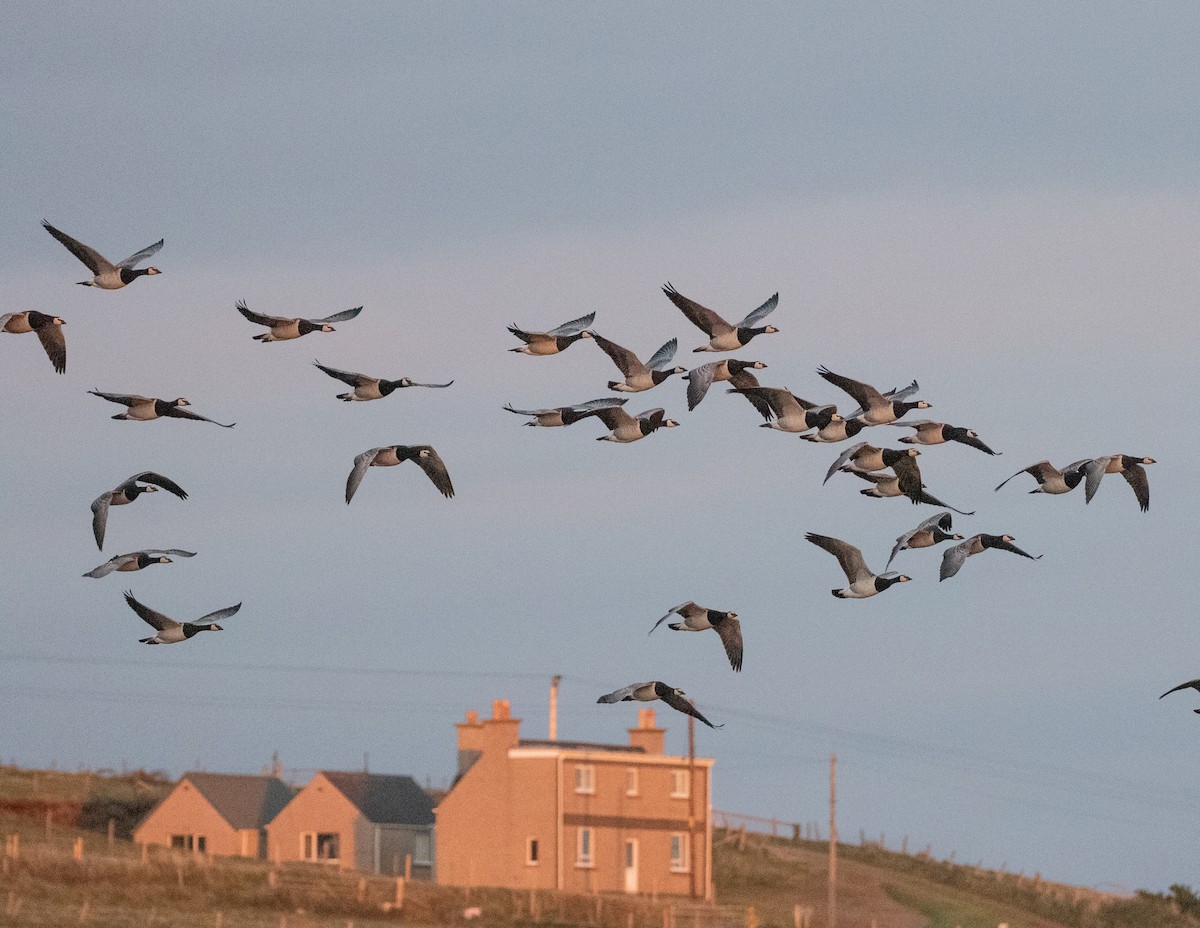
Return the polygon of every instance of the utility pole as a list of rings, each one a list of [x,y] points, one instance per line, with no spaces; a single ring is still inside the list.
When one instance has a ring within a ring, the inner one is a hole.
[[[830,761],[830,810],[829,833],[829,867],[828,890],[828,928],[836,928],[837,920],[837,896],[836,892],[837,872],[837,860],[836,795],[836,766],[837,762],[836,753],[832,753]]]

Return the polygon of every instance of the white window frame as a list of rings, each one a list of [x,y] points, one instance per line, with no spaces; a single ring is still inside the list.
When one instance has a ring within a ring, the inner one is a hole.
[[[418,832],[413,835],[413,847],[412,864],[418,866],[432,866],[432,852],[433,838],[431,832]],[[424,854],[420,854],[421,842],[424,841]]]
[[[526,840],[526,857],[525,861],[526,865],[532,867],[540,865],[540,854],[541,848],[539,839],[535,836],[528,836]]]
[[[684,769],[681,770],[677,769],[671,771],[671,787],[670,798],[688,798],[690,794],[690,774],[688,770]]]
[[[575,867],[591,869],[595,867],[595,850],[594,843],[595,837],[593,828],[588,827],[581,827],[577,829],[576,858]]]
[[[578,794],[595,794],[595,769],[593,765],[576,765],[574,769],[574,791]]]
[[[628,767],[626,773],[626,782],[625,795],[628,797],[634,797],[640,795],[639,790],[639,769],[636,767]]]
[[[690,858],[689,835],[685,832],[677,832],[670,835],[670,855],[669,870],[674,873],[690,873]],[[680,851],[680,855],[674,854],[677,846]]]
[[[320,833],[316,832],[302,832],[300,836],[300,857],[303,861],[323,864],[340,865],[341,833],[331,832]],[[337,844],[338,856],[325,858],[319,857],[320,839],[321,835],[335,835]],[[308,856],[306,844],[310,839],[312,856]]]

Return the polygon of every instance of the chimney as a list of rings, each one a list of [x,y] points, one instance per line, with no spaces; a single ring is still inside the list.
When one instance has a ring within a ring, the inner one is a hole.
[[[553,741],[557,741],[557,705],[558,689],[561,678],[561,675],[554,675],[551,680],[549,711],[548,734],[548,740]]]
[[[640,747],[648,754],[662,755],[665,751],[665,729],[655,727],[655,716],[653,708],[643,708],[638,710],[638,724],[636,728],[629,729],[630,745],[634,747]]]
[[[456,724],[457,732],[457,775],[461,776],[474,762],[481,754],[484,746],[483,727],[478,720],[478,713],[472,710],[467,710],[465,722]]]

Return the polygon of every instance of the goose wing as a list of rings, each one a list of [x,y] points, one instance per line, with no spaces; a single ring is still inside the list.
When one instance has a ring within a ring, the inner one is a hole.
[[[664,293],[683,313],[689,320],[711,338],[715,335],[732,331],[733,327],[714,311],[682,295],[669,282],[662,288]]]
[[[191,552],[179,549],[147,549],[141,552],[135,552],[135,557],[137,553],[143,553],[149,555],[165,556],[192,557],[196,556],[196,552]]]
[[[834,555],[850,583],[873,576],[871,572],[867,567],[860,550],[856,547],[842,540],[813,533],[806,533],[805,538],[819,547]]]
[[[1159,697],[1160,699],[1172,693],[1189,688],[1195,689],[1200,693],[1200,679],[1195,679],[1178,685],[1168,690]]]
[[[818,374],[827,381],[843,390],[856,400],[864,411],[872,406],[880,405],[886,402],[882,394],[872,386],[832,372],[823,366],[818,369]]]
[[[247,320],[260,325],[271,327],[291,321],[288,317],[273,316],[263,314],[250,310],[244,301],[240,301],[234,305],[237,309]]]
[[[775,293],[770,297],[761,305],[752,311],[743,319],[738,324],[737,328],[749,328],[753,327],[760,321],[777,308],[779,298],[779,294]]]
[[[158,252],[164,246],[164,240],[161,239],[157,242],[148,246],[119,262],[116,266],[119,268],[131,269],[141,262],[147,259]]]
[[[944,532],[949,532],[952,528],[952,515],[948,512],[943,512],[930,517],[922,521],[916,531],[928,531],[938,527]]]
[[[593,332],[592,337],[596,343],[613,361],[621,372],[627,377],[647,373],[647,367],[637,357],[633,352]]]
[[[549,330],[546,334],[552,337],[569,337],[578,334],[591,325],[594,320],[595,312],[593,312],[565,323],[553,329]]]
[[[677,614],[684,615],[683,610],[696,606],[693,601],[687,601],[676,606],[671,609],[657,621],[648,633],[648,635],[658,628],[662,623],[672,615]]]
[[[101,578],[118,569],[128,563],[137,558],[137,552],[115,556],[108,561],[90,571],[83,574],[84,577]]]
[[[35,331],[42,346],[56,371],[61,374],[65,373],[66,365],[66,350],[65,337],[61,325],[47,324],[38,327]],[[3,322],[0,322],[0,328],[3,328]]]
[[[685,378],[688,382],[687,393],[688,411],[694,410],[704,398],[713,381],[716,366],[722,362],[711,362],[693,369],[686,374]]]
[[[1043,460],[1020,470],[1000,483],[995,489],[997,491],[1008,482],[1023,473],[1028,473],[1035,477],[1040,485],[1049,477],[1062,474],[1047,460]]]
[[[227,428],[233,428],[237,423],[223,424],[178,406],[174,406],[169,408],[165,413],[166,417],[182,418],[197,421],[209,422]]]
[[[665,418],[665,408],[658,407],[642,411],[637,414],[636,418],[650,423],[654,425],[655,429],[659,428]]]
[[[672,338],[661,346],[651,357],[646,363],[646,367],[652,370],[661,370],[673,359],[677,349],[677,338]]]
[[[976,511],[966,511],[960,510],[944,502],[930,494],[922,488],[919,493],[919,496],[914,502],[937,506],[968,516],[974,515]]]
[[[453,380],[446,383],[423,383],[410,381],[408,385],[414,387],[437,388],[445,388],[453,384]]]
[[[714,628],[720,638],[732,668],[736,672],[740,672],[742,668],[743,654],[743,641],[740,620],[736,618],[726,618],[717,623]]]
[[[992,449],[977,436],[969,435],[965,430],[960,434],[950,436],[950,440],[975,448],[989,455],[996,456],[1000,454]]]
[[[91,505],[93,515],[92,524],[94,536],[99,550],[102,550],[106,529],[107,516],[110,506],[112,491],[108,491],[97,498]]]
[[[1087,461],[1083,466],[1085,478],[1085,503],[1090,503],[1097,491],[1108,466],[1112,460],[1112,456],[1103,456]]]
[[[665,703],[678,711],[694,717],[711,728],[720,728],[724,725],[715,725],[696,709],[689,699],[677,695],[669,688],[665,695],[660,697]]]
[[[363,307],[359,307],[348,309],[320,319],[306,320],[318,325],[329,324],[336,322],[344,321],[355,318],[362,311]]]
[[[124,484],[132,484],[139,481],[157,486],[175,495],[181,499],[187,499],[188,495],[178,484],[166,477],[156,473],[147,471],[135,475],[128,479]]]
[[[1011,552],[1029,559],[1041,559],[1042,555],[1035,556],[1031,555],[1010,542],[1001,540],[991,544],[990,547]]]
[[[827,482],[833,474],[837,472],[842,466],[848,462],[851,457],[861,449],[868,446],[868,442],[863,441],[855,444],[842,452],[829,469],[823,481],[823,484]]]
[[[329,376],[339,380],[351,386],[361,386],[375,379],[359,373],[345,371],[323,365],[318,361],[314,361],[314,365]]]
[[[905,454],[892,465],[892,469],[898,477],[899,490],[915,504],[922,502],[923,486],[920,470],[914,457]]]
[[[906,387],[884,392],[882,395],[884,399],[894,401],[902,401],[915,394],[919,389],[918,383],[914,380]],[[928,426],[941,424],[930,420],[920,420],[911,424],[915,426]],[[865,413],[865,408],[861,406],[856,410],[846,418],[854,418]],[[902,423],[889,423],[897,425]]]
[[[92,271],[93,275],[98,275],[105,271],[115,270],[114,265],[92,247],[86,245],[54,227],[43,219],[42,224],[46,231],[56,239]]]
[[[454,490],[446,466],[434,448],[428,445],[412,446],[410,459],[415,461],[445,498],[453,498]]]
[[[386,446],[369,449],[358,455],[354,459],[354,465],[347,479],[345,494],[347,504],[349,504],[362,481],[367,470],[380,452],[384,450]]]
[[[240,610],[242,603],[240,602],[235,605],[223,608],[210,613],[190,623],[197,626],[205,626],[214,624],[219,621],[235,614]]]
[[[158,631],[164,631],[170,628],[179,627],[182,623],[172,619],[146,606],[135,599],[131,591],[126,591],[124,595],[126,601],[132,610],[150,625]]]
[[[636,691],[646,686],[653,686],[652,682],[648,683],[636,683],[617,689],[610,693],[601,696],[597,699],[597,703],[609,704],[633,699]]]
[[[619,425],[626,424],[633,418],[619,406],[610,406],[593,409],[586,414],[598,418],[611,430],[615,430]]]
[[[978,542],[980,536],[976,535],[947,549],[944,553],[939,573],[939,582],[954,576],[960,569],[972,552],[971,547]]]
[[[108,393],[96,390],[91,390],[86,392],[114,403],[127,406],[131,406],[154,401],[154,398],[137,395],[125,395]]]
[[[1124,469],[1123,476],[1133,490],[1142,512],[1148,511],[1149,503],[1149,492],[1148,479],[1144,467],[1139,464],[1134,464]]]

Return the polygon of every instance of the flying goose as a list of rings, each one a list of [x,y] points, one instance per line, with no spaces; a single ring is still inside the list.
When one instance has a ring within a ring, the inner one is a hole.
[[[60,374],[65,373],[66,363],[66,347],[62,327],[65,321],[57,316],[51,316],[31,310],[0,315],[0,332],[12,334],[24,334],[35,332],[54,368]]]
[[[1181,684],[1170,689],[1159,697],[1159,700],[1170,694],[1179,691],[1190,688],[1200,692],[1200,679],[1196,679]],[[1200,715],[1200,708],[1192,710],[1196,713]]]
[[[640,440],[661,428],[670,428],[677,427],[679,423],[673,419],[665,418],[665,411],[662,407],[646,410],[633,417],[619,407],[604,407],[588,411],[585,415],[597,417],[610,429],[611,434],[599,437],[595,440],[628,443]]]
[[[694,410],[704,398],[710,386],[715,382],[736,381],[739,375],[751,369],[765,369],[768,365],[759,361],[750,362],[731,359],[726,359],[702,365],[684,373],[682,379],[688,380],[687,395],[689,411]],[[758,387],[758,380],[751,374],[747,374],[749,381],[735,382],[736,387]]]
[[[135,599],[131,591],[126,591],[124,596],[131,609],[152,627],[156,630],[156,635],[139,640],[142,644],[169,644],[178,643],[190,638],[202,631],[222,631],[222,626],[218,622],[235,614],[241,609],[241,603],[212,612],[192,622],[178,622],[144,605]]]
[[[881,425],[890,423],[900,418],[910,410],[930,408],[930,404],[922,400],[911,402],[886,397],[872,386],[832,372],[823,366],[817,371],[821,377],[848,393],[859,403],[863,412],[856,417],[870,425]]]
[[[185,398],[179,397],[172,401],[137,395],[123,395],[107,393],[95,390],[91,390],[86,392],[114,403],[127,406],[126,412],[110,417],[116,420],[148,421],[164,417],[170,417],[208,422],[227,428],[231,428],[237,423],[223,424],[181,408],[192,404]]]
[[[586,330],[594,320],[595,311],[587,315],[565,323],[546,332],[529,332],[519,329],[515,324],[508,326],[508,331],[525,343],[517,348],[507,349],[511,352],[534,356],[545,356],[559,353],[565,350],[569,345],[582,338],[592,338],[594,334]]]
[[[866,440],[855,444],[843,451],[829,468],[824,479],[823,484],[828,482],[831,476],[840,470],[849,471],[878,471],[890,466],[883,458],[884,449],[870,445]]]
[[[398,389],[413,387],[442,388],[450,386],[454,381],[442,384],[419,383],[405,377],[395,380],[373,378],[363,374],[345,371],[323,365],[318,361],[314,361],[314,365],[329,376],[342,381],[353,388],[350,392],[338,394],[337,398],[346,402],[375,400],[388,396]]]
[[[730,324],[714,311],[682,295],[669,282],[662,288],[664,293],[683,313],[689,320],[710,337],[708,345],[693,349],[694,353],[705,352],[731,351],[744,346],[758,334],[774,334],[780,330],[771,325],[755,328],[756,324],[766,317],[777,307],[779,294],[775,294],[735,325]]]
[[[114,489],[101,494],[91,505],[93,516],[93,532],[99,549],[102,551],[109,507],[131,503],[142,493],[156,492],[160,487],[181,499],[187,500],[188,494],[175,482],[157,473],[147,471],[133,475]]]
[[[363,310],[362,306],[343,311],[320,319],[307,319],[264,315],[250,310],[243,300],[235,304],[237,309],[245,318],[253,323],[270,328],[268,332],[253,336],[252,339],[264,343],[294,339],[313,332],[322,332],[326,333],[335,331],[331,323],[353,319]]]
[[[1042,555],[1035,556],[1031,555],[1012,544],[1015,538],[1008,534],[1000,536],[983,534],[977,534],[944,551],[940,572],[939,582],[951,577],[958,572],[968,557],[981,553],[990,548],[1009,551],[1029,559],[1040,559]]]
[[[835,405],[817,405],[795,395],[785,388],[759,387],[731,387],[727,392],[740,394],[755,402],[756,408],[760,402],[768,411],[763,413],[767,420],[759,426],[792,433],[799,433],[826,427],[831,423],[842,421]]]
[[[648,361],[643,364],[633,352],[601,336],[597,333],[591,332],[593,340],[612,360],[624,376],[624,381],[608,381],[608,389],[620,392],[641,392],[653,388],[674,374],[687,372],[685,368],[679,366],[667,369],[677,350],[677,339],[673,338],[661,346]]]
[[[918,382],[914,379],[909,385],[903,388],[896,388],[882,393],[884,399],[896,401],[906,400],[917,393],[919,389]],[[851,419],[861,417],[866,411],[864,407],[860,405],[851,413],[847,414],[846,418]]]
[[[1046,459],[1019,471],[1000,483],[995,489],[996,492],[1012,479],[1023,473],[1031,474],[1039,485],[1029,493],[1063,494],[1075,489],[1084,478],[1084,469],[1090,459],[1084,459],[1072,463],[1060,471]]]
[[[828,424],[820,427],[815,433],[803,434],[799,437],[806,441],[822,443],[836,443],[854,437],[869,425],[860,418],[850,419],[835,415]]]
[[[369,467],[374,466],[380,467],[395,466],[410,460],[415,462],[425,473],[444,497],[451,498],[455,495],[448,471],[438,453],[430,445],[394,445],[370,449],[355,457],[353,468],[347,479],[345,497],[348,505],[360,485]]]
[[[851,598],[858,599],[871,597],[897,583],[910,581],[911,577],[893,572],[875,575],[867,568],[860,549],[842,540],[813,533],[806,533],[805,538],[812,543],[832,554],[836,557],[849,582],[849,587],[831,590],[832,595],[838,598]]]
[[[898,537],[884,570],[887,570],[895,556],[903,550],[931,547],[944,541],[965,539],[961,534],[951,534],[952,518],[950,512],[944,512],[924,520],[915,528]]]
[[[910,427],[916,430],[914,434],[898,439],[903,444],[936,445],[952,441],[961,443],[977,449],[989,455],[1002,454],[994,451],[982,441],[974,430],[929,420],[917,420],[906,422],[892,422],[893,427]]]
[[[648,634],[650,634],[670,616],[676,614],[683,618],[682,622],[669,624],[668,628],[678,631],[690,631],[697,632],[710,629],[715,630],[720,638],[734,672],[740,672],[742,668],[743,644],[741,626],[736,613],[708,609],[698,605],[691,600],[673,608],[665,615],[657,621]]]
[[[519,415],[534,416],[532,420],[522,424],[526,426],[555,427],[567,426],[590,416],[593,411],[598,409],[621,406],[628,402],[628,398],[604,397],[575,405],[533,410],[519,410],[508,404],[502,408]]]
[[[874,498],[892,498],[906,496],[912,500],[911,496],[902,489],[901,477],[897,476],[867,472],[843,466],[842,470],[873,484],[873,486],[859,491],[862,495]],[[913,501],[946,508],[963,515],[975,515],[974,511],[963,511],[947,504],[922,489],[919,492],[919,498]],[[905,481],[912,490],[911,477]]]
[[[681,689],[671,687],[659,681],[651,681],[646,683],[632,684],[599,697],[597,703],[614,703],[624,701],[640,701],[647,702],[660,699],[676,710],[694,717],[711,728],[723,728],[723,724],[715,725],[702,715],[689,700],[684,698],[685,694]]]
[[[165,243],[162,239],[114,265],[92,248],[80,242],[50,225],[47,221],[43,220],[42,224],[46,231],[62,244],[83,263],[94,275],[93,279],[77,282],[81,285],[96,287],[107,290],[116,290],[122,288],[140,276],[152,276],[162,273],[155,267],[137,269],[136,265],[159,251]]]
[[[164,564],[173,562],[169,554],[181,557],[193,557],[196,553],[177,549],[150,549],[115,556],[105,563],[82,575],[83,577],[101,578],[114,571],[128,572],[141,570],[153,564]]]
[[[1084,465],[1085,480],[1085,503],[1089,503],[1097,491],[1104,474],[1121,474],[1132,488],[1141,510],[1145,513],[1149,506],[1149,487],[1146,473],[1143,466],[1156,463],[1155,459],[1148,457],[1137,457],[1121,454],[1096,458]]]

